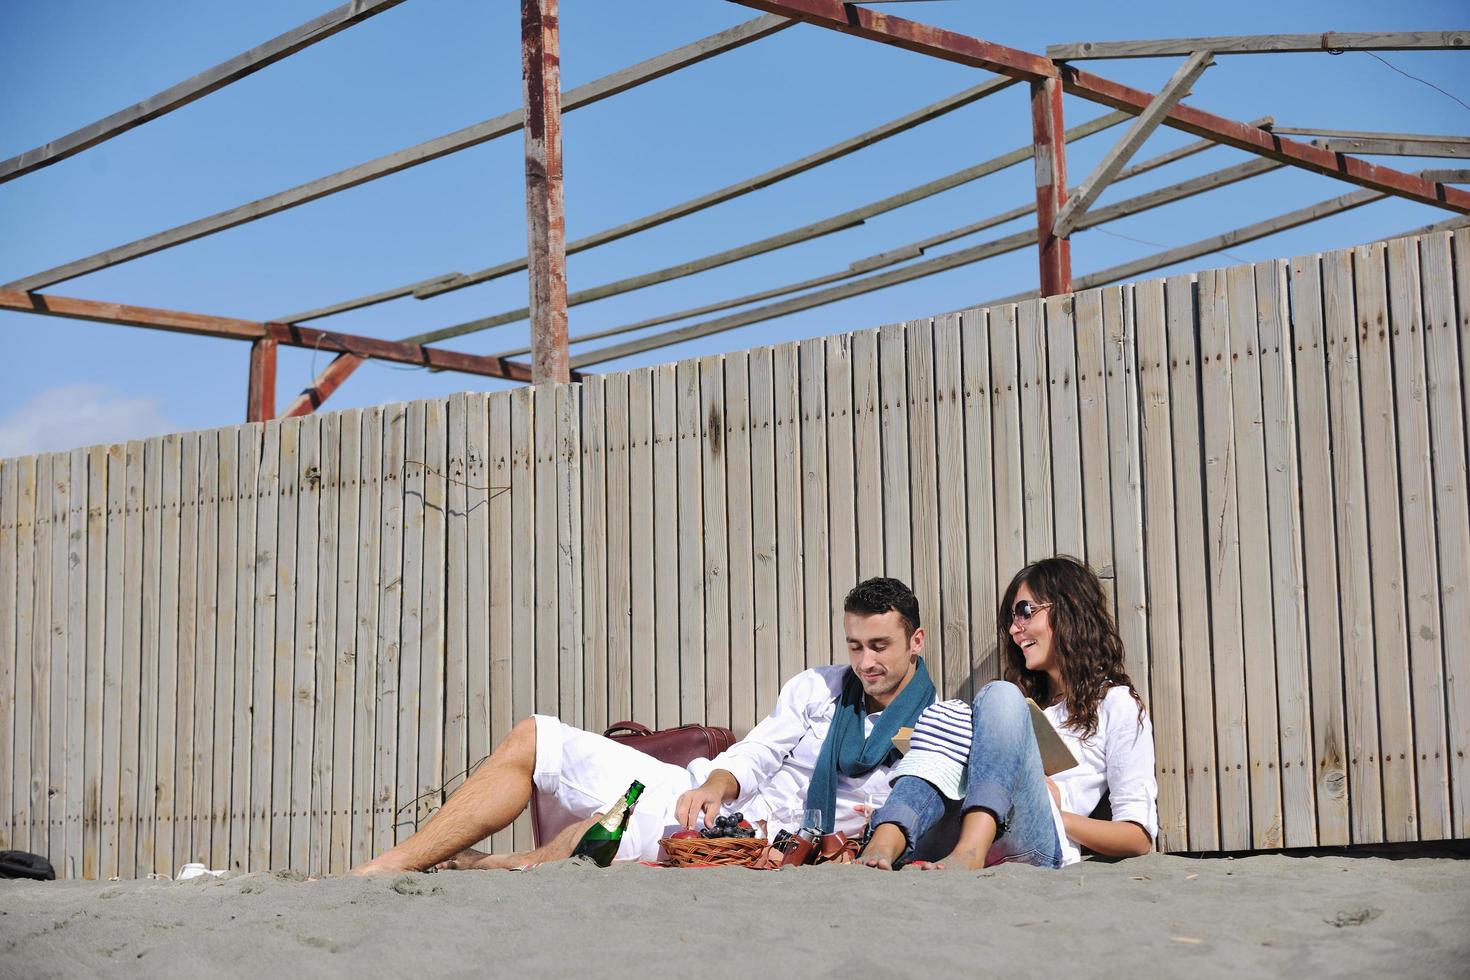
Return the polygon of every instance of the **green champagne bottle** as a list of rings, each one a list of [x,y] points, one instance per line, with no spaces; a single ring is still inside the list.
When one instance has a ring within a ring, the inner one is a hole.
[[[608,867],[616,856],[622,836],[636,804],[645,787],[642,783],[634,780],[625,795],[612,806],[604,817],[586,831],[574,850],[571,856],[588,858],[600,867]]]

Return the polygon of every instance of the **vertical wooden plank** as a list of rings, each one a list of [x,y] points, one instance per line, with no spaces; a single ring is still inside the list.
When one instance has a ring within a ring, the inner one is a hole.
[[[1310,846],[1317,844],[1310,686],[1306,638],[1305,577],[1302,544],[1303,519],[1297,447],[1298,435],[1295,388],[1292,372],[1292,335],[1287,308],[1286,271],[1283,261],[1257,264],[1254,269],[1264,423],[1266,484],[1270,532],[1269,537],[1277,699],[1285,847]]]
[[[853,582],[884,574],[882,434],[883,414],[880,410],[882,398],[879,377],[879,330],[869,329],[854,333],[851,337],[854,454],[855,518],[857,541],[857,565]]]
[[[678,672],[680,687],[679,706],[681,723],[698,722],[705,709],[704,696],[706,677],[704,658],[706,585],[703,570],[703,503],[705,494],[702,475],[700,379],[697,362],[685,361],[675,365],[676,406],[678,442],[677,470],[678,474],[677,515],[678,539],[677,593],[679,604],[679,639]]]
[[[193,610],[193,641],[196,662],[192,739],[193,751],[186,765],[192,770],[193,791],[190,806],[189,860],[204,863],[210,868],[221,867],[211,862],[216,800],[214,781],[216,753],[227,748],[227,741],[215,739],[215,725],[220,713],[229,714],[231,707],[221,704],[217,694],[220,663],[216,651],[217,631],[221,619],[220,584],[220,528],[224,506],[220,485],[219,431],[199,433],[197,455],[197,509],[195,539],[189,553],[198,573]]]
[[[397,687],[397,751],[395,763],[395,795],[392,813],[395,844],[416,832],[432,803],[421,795],[425,788],[420,777],[421,714],[431,697],[424,688],[426,668],[425,637],[424,575],[426,524],[426,417],[424,401],[412,401],[405,405],[405,447],[402,467],[398,469],[403,487],[401,627]]]
[[[6,801],[0,801],[0,848],[13,849],[12,813],[14,797],[13,792],[17,681],[16,640],[16,600],[20,585],[17,575],[17,540],[18,474],[20,459],[0,460],[0,794]]]
[[[1206,548],[1209,564],[1210,623],[1219,771],[1221,847],[1232,851],[1252,847],[1244,656],[1237,479],[1239,460],[1234,416],[1227,278],[1224,272],[1201,272],[1198,283],[1200,355],[1205,467]]]
[[[910,322],[907,331],[909,484],[913,572],[912,587],[918,599],[922,616],[933,627],[925,633],[925,659],[940,696],[947,697],[954,693],[946,685],[950,674],[947,668],[948,643],[943,628],[939,544],[939,496],[935,423],[935,383],[934,324],[930,319]]]
[[[629,423],[629,372],[620,372],[604,376],[604,391],[606,438],[607,612],[608,620],[606,644],[607,651],[608,716],[613,722],[634,718],[634,690],[633,651],[641,646],[651,651],[651,634],[639,635],[632,624],[633,606],[632,565],[633,561],[631,456],[632,450]],[[651,708],[653,697],[652,679],[639,676],[637,680],[647,693],[643,703]],[[588,541],[596,540],[589,528]],[[646,413],[649,407],[646,402],[640,409]],[[651,709],[642,717],[653,718]]]
[[[1239,524],[1240,583],[1249,781],[1251,797],[1251,834],[1254,848],[1280,848],[1284,841],[1279,760],[1279,740],[1270,549],[1262,388],[1254,272],[1250,266],[1236,265],[1226,272],[1231,390],[1236,459],[1235,477],[1238,511],[1246,517]]]
[[[755,573],[752,486],[750,387],[749,356],[744,351],[723,356],[725,403],[724,436],[727,465],[726,475],[729,548],[728,581],[730,620],[730,716],[732,729],[743,733],[758,721],[756,697]]]
[[[275,674],[278,666],[275,654],[276,608],[281,574],[278,539],[278,527],[281,504],[281,422],[265,422],[253,491],[255,500],[254,597],[244,608],[253,609],[253,667],[246,677],[252,684],[249,713],[251,728],[247,743],[250,756],[249,870],[271,868],[271,826],[272,764]]]
[[[49,857],[61,876],[66,876],[69,862],[65,829],[65,736],[67,725],[67,518],[70,502],[70,459],[65,453],[48,453],[42,463],[44,481],[38,487],[38,507],[45,512],[45,555],[37,557],[45,566],[37,571],[47,579],[38,588],[36,622],[44,629],[45,639],[36,649],[45,651],[45,661],[33,663],[33,682],[36,686],[36,703],[49,712],[32,735],[44,745],[42,758],[33,771],[32,811],[41,817],[42,845],[35,850]]]
[[[854,423],[855,417],[852,336],[847,333],[826,338],[826,409],[828,490],[826,495],[829,517],[829,597],[826,611],[833,661],[840,663],[846,646],[843,619],[838,613],[845,595],[857,582],[856,478],[854,459]]]
[[[149,444],[157,447],[157,455],[150,457],[144,465],[151,467],[155,459],[161,468],[158,479],[148,476],[147,493],[159,492],[145,517],[145,548],[157,544],[151,561],[145,567],[145,598],[149,584],[156,582],[156,599],[149,599],[145,609],[144,682],[145,699],[142,711],[148,733],[143,742],[146,763],[141,767],[146,820],[151,826],[151,857],[148,868],[158,874],[171,874],[172,853],[173,768],[176,756],[176,691],[178,656],[179,517],[181,448],[178,435],[170,435]],[[156,619],[150,632],[148,616],[156,600]],[[146,531],[150,518],[158,523],[156,533]]]
[[[1044,302],[1045,359],[1043,391],[1049,414],[1055,549],[1059,553],[1082,557],[1086,550],[1082,497],[1082,458],[1079,427],[1076,337],[1073,315],[1074,298],[1070,296],[1049,296]]]
[[[212,711],[201,740],[212,749],[208,775],[209,795],[207,802],[207,849],[198,852],[211,868],[223,869],[233,867],[231,848],[231,817],[232,735],[239,716],[244,714],[245,699],[237,699],[235,679],[237,635],[243,620],[236,607],[239,524],[239,447],[241,431],[223,428],[212,433],[206,460],[205,485],[212,489],[218,508],[218,520],[214,532],[214,573],[212,606],[201,609],[199,622],[201,644],[207,643],[214,659],[213,691],[207,695]],[[201,556],[207,551],[208,543],[201,542]]]
[[[586,689],[583,671],[581,587],[584,540],[582,535],[581,480],[580,386],[559,385],[556,389],[555,416],[557,448],[556,484],[557,488],[556,536],[557,582],[556,606],[558,637],[558,661],[560,677],[560,717],[572,724],[586,728]]]
[[[303,428],[315,421],[315,417],[282,419],[280,430],[280,455],[277,482],[277,536],[274,589],[275,593],[274,643],[268,646],[273,665],[271,751],[268,758],[270,786],[269,806],[270,868],[293,868],[291,835],[294,806],[294,745],[292,733],[294,719],[296,655],[295,638],[297,608],[315,600],[298,594],[298,540],[315,532],[298,533],[299,466],[303,453]]]
[[[884,566],[882,574],[899,579],[912,586],[914,582],[909,490],[910,466],[908,408],[908,363],[906,326],[900,323],[881,326],[878,340],[880,368],[882,481]]]
[[[532,665],[526,660],[527,646],[516,643],[514,594],[512,576],[516,555],[516,543],[512,530],[513,493],[512,482],[512,393],[502,392],[487,396],[487,466],[485,483],[488,495],[489,604],[488,617],[490,727],[486,741],[477,745],[472,742],[472,762],[485,756],[502,741],[523,710],[529,711],[529,695],[519,704],[513,699],[522,677],[530,677]],[[513,850],[515,831],[507,827],[491,840],[495,850]]]
[[[319,737],[328,743],[322,792],[326,816],[323,866],[327,873],[342,874],[353,865],[354,772],[357,758],[370,758],[370,746],[355,744],[355,707],[358,702],[356,684],[359,619],[360,554],[368,545],[359,536],[362,500],[363,412],[358,408],[336,413],[328,425],[337,442],[330,455],[337,460],[328,488],[336,509],[336,552],[328,561],[334,574],[329,578],[324,564],[322,581],[331,595],[330,645],[324,632],[319,654],[332,674],[331,735],[326,735],[325,726],[319,726]],[[323,617],[320,625],[327,627],[329,622]]]
[[[1354,281],[1356,293],[1358,354],[1362,411],[1364,467],[1367,493],[1367,521],[1375,667],[1378,689],[1379,736],[1384,810],[1384,836],[1389,842],[1418,839],[1418,824],[1412,759],[1414,754],[1409,684],[1406,608],[1398,477],[1398,442],[1395,424],[1384,245],[1380,243],[1354,249]]]
[[[88,632],[87,628],[89,551],[87,537],[87,522],[89,498],[88,457],[86,450],[76,449],[69,454],[69,497],[65,520],[66,628],[66,652],[65,689],[66,709],[64,784],[63,789],[67,865],[66,878],[77,879],[84,877],[84,841],[83,820],[85,795],[83,765],[87,684]]]
[[[104,585],[94,596],[102,617],[99,687],[95,710],[100,720],[96,744],[99,765],[97,815],[98,849],[96,875],[99,879],[119,876],[119,824],[118,817],[121,734],[121,694],[123,631],[123,587],[125,532],[125,446],[107,446],[99,465],[104,471],[105,496],[99,494],[96,502],[104,508],[101,533],[107,541],[103,558],[96,562],[96,569],[104,575]],[[17,545],[25,544],[20,535],[20,513],[15,510]],[[19,505],[20,484],[15,484],[16,501]],[[20,737],[18,720],[13,738]],[[0,788],[9,787],[9,781],[0,781]],[[17,663],[16,684],[21,681]],[[10,472],[14,474],[16,465],[13,461]]]
[[[1464,669],[1463,637],[1470,636],[1470,515],[1467,511],[1466,450],[1464,429],[1466,364],[1470,359],[1470,237],[1456,232],[1452,248],[1449,234],[1427,235],[1421,239],[1426,360],[1438,564],[1436,588],[1442,618],[1436,634],[1444,638],[1446,727],[1445,758],[1449,766],[1450,808],[1447,836],[1470,837],[1470,670]]]
[[[1164,285],[1161,279],[1138,284],[1135,289],[1135,322],[1139,386],[1143,489],[1145,560],[1150,607],[1149,629],[1150,695],[1148,707],[1154,730],[1157,780],[1159,832],[1155,848],[1166,853],[1189,848],[1189,830],[1185,777],[1186,765],[1181,660],[1179,584],[1175,532],[1175,500],[1170,391],[1170,352],[1167,346]],[[1079,307],[1079,334],[1087,336],[1081,328],[1083,307]],[[1101,342],[1101,322],[1096,327]]]
[[[977,618],[970,605],[969,561],[970,543],[967,512],[965,407],[963,393],[963,355],[960,314],[949,314],[934,321],[934,408],[937,467],[939,602],[929,604],[931,620],[943,635],[945,672],[938,686],[952,696],[971,698],[976,688],[972,678],[972,619]]]
[[[548,501],[546,507],[538,508],[540,497],[536,478],[537,454],[536,432],[536,392],[534,388],[524,387],[513,391],[510,418],[511,474],[512,623],[519,648],[512,675],[514,714],[516,718],[527,717],[540,708],[537,686],[542,669],[542,654],[537,638],[537,562],[536,537],[539,533],[538,510],[550,508],[554,516],[554,505]],[[514,846],[521,849],[532,846],[528,822],[524,820],[513,828]]]
[[[121,714],[118,822],[120,830],[119,841],[118,875],[125,878],[136,877],[139,872],[138,850],[140,834],[139,771],[140,763],[140,694],[142,679],[142,635],[143,603],[129,585],[136,589],[143,581],[145,562],[144,549],[144,484],[145,448],[141,441],[132,441],[126,445],[125,538],[124,554],[126,561],[122,580],[123,628],[123,664],[121,684]]]
[[[826,344],[820,337],[800,342],[798,352],[801,410],[802,510],[805,636],[806,642],[806,667],[830,665],[837,651],[832,648],[833,617],[831,613],[829,498],[827,463]]]
[[[334,806],[333,794],[334,742],[337,732],[338,626],[354,622],[350,607],[344,620],[339,609],[338,571],[342,477],[342,414],[333,413],[318,415],[315,559],[314,640],[311,659],[314,669],[311,725],[309,795],[306,803],[308,836],[306,869],[313,874],[330,873]],[[304,470],[303,505],[311,494],[311,470]],[[301,704],[299,688],[303,678],[298,677],[298,710]],[[297,844],[293,830],[293,849]]]
[[[1306,645],[1309,667],[1318,844],[1344,844],[1350,841],[1344,706],[1344,682],[1338,602],[1335,520],[1335,488],[1332,481],[1331,426],[1327,382],[1327,335],[1324,328],[1320,258],[1315,256],[1292,260],[1288,273],[1294,352],[1294,376],[1299,429],[1297,448],[1301,469],[1302,547],[1306,613]]]
[[[971,310],[963,312],[961,327],[963,417],[966,494],[964,502],[968,532],[968,581],[971,624],[969,634],[969,676],[974,691],[1001,675],[1001,665],[997,656],[993,617],[998,605],[998,585],[996,577],[995,468],[993,457],[993,387],[990,362],[989,311]]]
[[[773,347],[772,357],[775,429],[776,530],[778,665],[781,678],[790,678],[805,668],[806,633],[802,487],[801,401],[798,347],[794,342]]]
[[[1026,522],[1023,480],[1022,446],[1029,433],[1023,429],[1021,410],[1021,382],[1018,357],[1018,307],[1012,304],[989,313],[989,340],[991,356],[992,443],[996,573],[997,591],[1002,591],[1026,562]]]
[[[557,501],[557,451],[556,398],[554,386],[541,385],[533,389],[534,418],[533,431],[535,463],[531,473],[538,505],[534,511],[535,530],[531,545],[536,559],[534,588],[536,669],[535,704],[537,713],[559,716],[561,712],[557,608],[558,586],[557,522],[560,505]]]
[[[180,500],[178,539],[179,571],[176,624],[177,669],[175,683],[178,702],[173,734],[176,744],[173,771],[174,799],[171,809],[173,821],[172,858],[164,871],[172,875],[199,854],[194,845],[194,801],[197,745],[195,718],[200,668],[196,620],[199,585],[203,573],[198,560],[200,533],[200,433],[187,433],[180,436]],[[168,732],[160,731],[160,739],[168,737]]]
[[[780,625],[778,581],[776,421],[774,395],[774,364],[772,350],[766,346],[751,352],[749,359],[750,389],[750,486],[753,564],[754,699],[756,718],[761,717],[774,706],[782,679],[779,653]]]
[[[161,715],[167,710],[160,703],[161,630],[160,626],[165,514],[168,506],[164,499],[164,474],[168,469],[176,482],[177,456],[169,452],[171,466],[166,463],[165,439],[156,437],[145,442],[143,516],[142,621],[140,710],[137,868],[139,875],[164,870],[154,862],[162,860],[157,852],[155,832],[157,828],[159,772],[158,743]],[[170,576],[176,577],[176,541]]]
[[[377,580],[379,584],[376,646],[376,710],[372,853],[380,853],[398,842],[398,808],[409,801],[399,794],[399,758],[408,753],[400,743],[400,696],[402,677],[412,676],[403,668],[402,645],[406,595],[405,543],[409,469],[405,464],[408,449],[409,411],[407,404],[397,403],[382,407],[381,494],[379,561]]]
[[[383,606],[382,552],[386,534],[383,505],[387,497],[384,458],[386,412],[380,406],[361,410],[358,475],[358,549],[356,553],[356,615],[352,640],[354,707],[352,714],[351,853],[350,864],[357,865],[370,859],[376,850],[377,782],[375,778],[379,740],[390,737],[391,721],[378,713],[382,680],[379,674],[379,631],[385,610]]]
[[[1119,502],[1113,499],[1109,426],[1112,416],[1109,394],[1110,373],[1113,335],[1107,327],[1121,328],[1121,298],[1117,287],[1084,291],[1072,296],[1077,380],[1077,413],[1081,470],[1080,485],[1084,530],[1084,550],[1078,553],[1099,575],[1116,604],[1117,595],[1113,543],[1113,509]],[[1108,296],[1110,310],[1118,313],[1104,326],[1104,294]],[[1133,679],[1147,691],[1147,678],[1133,673]],[[1118,446],[1120,458],[1126,458],[1127,446]],[[1050,308],[1047,321],[1051,330]]]
[[[469,731],[478,724],[488,737],[488,662],[484,645],[489,636],[481,631],[479,651],[475,651],[469,640],[470,620],[477,617],[483,624],[487,606],[488,574],[471,566],[470,493],[485,494],[483,476],[475,473],[484,460],[477,461],[468,441],[477,417],[482,431],[485,423],[482,396],[461,393],[450,396],[445,407],[447,454],[443,480],[445,503],[442,519],[444,534],[438,580],[442,583],[439,601],[443,611],[443,711],[441,768],[435,781],[440,787],[440,802],[457,788],[472,761],[468,756]],[[476,557],[486,556],[482,542]],[[469,585],[476,578],[477,590]]]
[[[1350,767],[1349,796],[1353,843],[1369,843],[1384,840],[1382,788],[1378,761],[1379,727],[1373,643],[1373,599],[1369,568],[1364,438],[1352,261],[1348,251],[1325,254],[1322,263],[1333,477],[1336,490],[1335,517],[1340,611],[1347,710],[1347,740]]]
[[[251,839],[256,823],[257,806],[253,783],[253,753],[256,723],[262,722],[269,711],[263,706],[257,712],[255,692],[256,579],[261,557],[257,547],[263,540],[267,545],[266,579],[273,564],[274,530],[273,518],[266,538],[258,534],[262,514],[260,469],[269,450],[272,461],[278,452],[277,428],[263,425],[246,426],[237,430],[236,463],[238,514],[235,581],[236,585],[233,695],[234,699],[230,797],[229,856],[232,870],[246,870],[260,866],[252,861]]]
[[[33,711],[32,667],[35,618],[37,495],[38,459],[29,455],[14,461],[17,472],[16,574],[14,579],[16,591],[16,637],[14,679],[14,731],[12,744],[13,758],[10,781],[6,787],[10,797],[9,812],[12,845],[18,849],[31,850],[31,726]]]
[[[723,358],[719,355],[710,355],[697,361],[699,380],[699,442],[703,492],[702,575],[704,590],[704,712],[709,724],[730,727],[730,679],[729,604],[730,598],[727,496],[727,455]]]
[[[1418,840],[1436,840],[1450,837],[1448,772],[1444,754],[1446,743],[1444,705],[1443,646],[1440,630],[1439,573],[1434,524],[1434,487],[1430,442],[1430,415],[1425,358],[1425,327],[1418,245],[1413,239],[1394,239],[1387,245],[1391,354],[1394,378],[1394,405],[1399,445],[1398,459],[1405,564],[1406,628],[1411,685],[1414,755],[1407,760],[1417,791]]]
[[[631,717],[639,719],[657,719],[661,717],[659,676],[655,672],[655,657],[663,642],[656,631],[655,545],[667,531],[660,532],[655,523],[654,461],[655,447],[654,410],[655,409],[654,369],[639,369],[628,373],[629,471],[630,609]]]
[[[420,616],[422,635],[420,647],[418,757],[415,795],[421,799],[421,815],[415,826],[421,826],[428,808],[443,802],[442,787],[446,778],[445,747],[448,705],[446,701],[446,653],[444,600],[447,474],[450,466],[447,456],[448,438],[445,400],[424,401],[425,435],[423,462],[424,484]],[[456,693],[462,706],[464,686],[461,681]],[[463,707],[457,708],[462,720]]]
[[[1211,666],[1203,473],[1204,447],[1199,406],[1202,371],[1194,280],[1186,276],[1171,276],[1166,282],[1166,315],[1170,373],[1170,385],[1180,633],[1189,847],[1198,850],[1214,850],[1221,847],[1219,816],[1214,696]]]
[[[56,531],[55,502],[55,453],[38,456],[35,492],[35,553],[30,660],[31,700],[30,709],[30,763],[27,769],[30,819],[29,850],[55,859],[54,864],[61,864],[60,855],[54,851],[64,845],[58,834],[54,843],[50,819],[51,741],[53,712],[64,719],[65,701],[52,705],[52,638],[55,633],[53,616],[54,568],[65,563],[56,559],[53,537],[65,535]]]
[[[1042,300],[1020,302],[1017,309],[1017,341],[1019,357],[1022,475],[1025,523],[1025,561],[1032,562],[1056,554],[1053,496],[1054,477],[1051,468],[1051,425],[1048,401],[1047,354],[1044,305]]]
[[[278,727],[290,745],[284,806],[278,806],[285,829],[286,866],[305,872],[317,870],[312,865],[312,780],[315,738],[315,710],[321,696],[317,673],[320,659],[318,629],[318,545],[323,533],[320,527],[322,472],[321,451],[321,415],[303,416],[297,429],[297,457],[294,470],[286,468],[283,455],[282,481],[292,491],[294,516],[293,605],[287,643],[278,646],[278,696],[284,687],[288,699],[284,708],[290,725]],[[291,680],[283,686],[280,673],[287,673]],[[276,864],[282,864],[280,856],[272,856]],[[278,629],[284,629],[278,618]]]
[[[586,686],[586,729],[601,733],[609,723],[610,697],[608,565],[611,559],[609,541],[607,406],[604,380],[597,375],[581,382],[581,442],[582,478],[579,505],[586,534],[582,551],[582,580],[579,593],[582,612],[582,646],[584,661],[582,668]]]
[[[108,538],[108,447],[94,446],[87,451],[88,490],[85,517],[86,577],[85,671],[86,681],[83,732],[83,845],[82,877],[93,880],[99,879],[101,863],[101,821],[103,729],[103,705],[107,690],[104,663]],[[7,619],[13,626],[13,612],[9,618],[5,612],[5,587],[0,587],[0,673],[5,672],[6,656],[3,646],[8,638],[13,640],[13,631],[7,632]],[[6,768],[9,717],[0,717],[0,763],[0,788],[9,784]],[[7,546],[4,537],[5,482],[0,474],[0,581],[5,579]],[[0,691],[9,693],[14,689],[0,677]],[[5,693],[0,693],[0,711],[4,710]],[[6,815],[0,812],[0,828],[4,828]],[[14,555],[11,549],[9,561],[13,565]]]
[[[1150,666],[1148,658],[1148,610],[1143,567],[1141,443],[1137,389],[1135,317],[1132,288],[1107,289],[1103,295],[1103,319],[1106,342],[1105,351],[1112,510],[1112,549],[1119,632],[1125,647],[1125,662],[1134,681],[1147,689]]]

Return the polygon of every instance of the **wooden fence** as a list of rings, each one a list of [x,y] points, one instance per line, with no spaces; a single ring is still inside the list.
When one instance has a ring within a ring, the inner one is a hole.
[[[0,845],[48,853],[64,876],[172,874],[188,859],[219,867],[342,871],[411,830],[521,716],[541,710],[594,729],[627,716],[660,726],[698,719],[745,729],[771,706],[783,677],[845,656],[835,608],[856,579],[883,572],[912,582],[924,606],[930,664],[943,693],[962,696],[996,674],[992,625],[998,590],[1025,561],[1060,551],[1086,557],[1113,592],[1130,662],[1155,720],[1163,849],[1216,850],[1470,837],[1470,515],[1467,511],[1465,378],[1470,367],[1470,231],[1118,287],[591,378],[579,385],[463,395],[0,462]],[[525,844],[521,823],[492,842]]]

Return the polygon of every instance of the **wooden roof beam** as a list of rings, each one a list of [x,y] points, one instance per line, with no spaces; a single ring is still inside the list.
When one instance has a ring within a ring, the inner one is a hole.
[[[8,283],[0,289],[31,291],[114,266],[262,218],[510,134],[521,132],[523,112],[519,109],[272,195]],[[562,108],[564,112],[583,107],[784,29],[792,22],[779,17],[761,17],[644,61],[563,93]]]
[[[335,34],[400,4],[404,0],[353,0],[148,98],[41,146],[0,162],[0,184],[58,162],[164,115],[252,74]]]
[[[1066,238],[1076,226],[1077,221],[1109,185],[1137,151],[1159,126],[1169,111],[1190,91],[1193,84],[1213,62],[1211,51],[1204,50],[1193,53],[1179,68],[1152,100],[1148,108],[1138,115],[1126,133],[1109,151],[1082,183],[1075,196],[1069,196],[1057,215],[1051,232],[1056,238]]]
[[[1059,67],[1040,57],[952,32],[828,0],[730,0],[737,3],[943,59],[1033,80],[1061,76],[1066,93],[1135,114],[1145,112],[1154,95],[1067,66]],[[1448,187],[1415,176],[1274,135],[1244,123],[1180,104],[1169,112],[1164,125],[1307,170],[1422,203],[1470,214],[1470,192]],[[1195,47],[1213,47],[1204,39],[1196,39]]]
[[[1470,31],[1434,31],[1430,32],[1407,32],[1292,34],[1249,35],[1126,41],[1074,42],[1047,46],[1047,56],[1055,61],[1176,56],[1207,48],[1221,55],[1273,53],[1336,52],[1350,50],[1379,51],[1426,50],[1453,50],[1470,48]]]

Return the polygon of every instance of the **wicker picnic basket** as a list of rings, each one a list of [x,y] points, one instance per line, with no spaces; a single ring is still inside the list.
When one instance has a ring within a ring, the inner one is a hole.
[[[768,844],[765,838],[664,838],[660,842],[671,864],[677,867],[704,866],[736,866],[751,867],[758,861]]]

